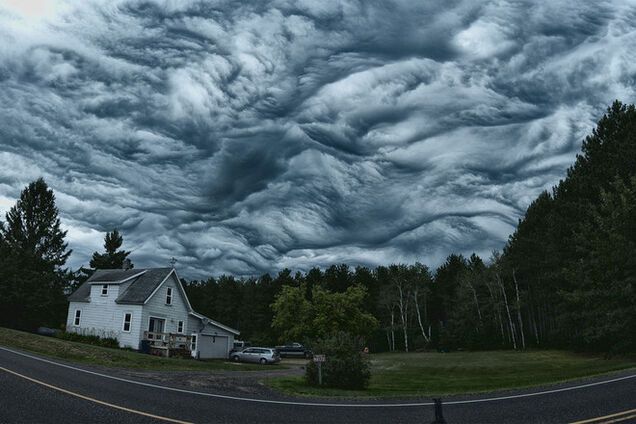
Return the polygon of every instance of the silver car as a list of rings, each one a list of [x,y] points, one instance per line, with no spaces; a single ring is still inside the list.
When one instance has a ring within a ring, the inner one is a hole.
[[[280,362],[280,356],[277,350],[271,348],[251,347],[243,350],[239,352],[234,352],[231,354],[230,359],[235,362],[248,362],[265,364],[272,363],[276,363]]]

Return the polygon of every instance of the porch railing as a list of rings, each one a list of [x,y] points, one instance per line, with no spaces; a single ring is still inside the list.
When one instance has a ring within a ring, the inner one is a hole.
[[[191,336],[183,334],[171,333],[156,332],[144,331],[143,339],[150,341],[150,346],[156,348],[181,349],[190,350],[191,342]]]

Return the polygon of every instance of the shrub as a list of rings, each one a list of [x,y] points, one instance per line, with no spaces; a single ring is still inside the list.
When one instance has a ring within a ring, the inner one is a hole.
[[[365,389],[368,385],[371,373],[369,362],[366,355],[362,353],[364,347],[362,339],[343,332],[339,332],[330,337],[320,340],[313,344],[313,353],[326,355],[326,360],[322,365],[322,374],[323,386],[346,389]],[[306,368],[305,377],[308,385],[319,386],[318,366],[312,360]]]
[[[111,348],[119,348],[119,343],[117,339],[113,337],[101,337],[96,335],[88,334],[80,334],[72,332],[57,332],[54,337],[65,340],[77,342],[104,347]]]

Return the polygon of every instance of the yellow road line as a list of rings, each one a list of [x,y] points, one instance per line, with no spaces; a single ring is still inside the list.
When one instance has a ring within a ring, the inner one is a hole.
[[[608,424],[620,422],[630,419],[636,418],[636,414],[633,415],[627,416],[626,416],[608,421],[604,421],[598,424]]]
[[[632,418],[636,418],[636,409],[631,409],[633,410],[629,410],[617,413],[599,417],[589,419],[570,423],[571,424],[587,424],[591,423],[608,424],[623,421]],[[607,420],[609,421],[602,421]]]
[[[156,415],[137,410],[124,407],[102,401],[67,390],[44,382],[18,373],[0,366],[0,370],[4,371],[32,382],[60,392],[86,400],[102,405],[127,412],[144,416],[167,422],[182,424],[193,424],[189,422]]]

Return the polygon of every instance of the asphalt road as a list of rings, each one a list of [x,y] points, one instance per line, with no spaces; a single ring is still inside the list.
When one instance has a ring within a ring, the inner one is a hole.
[[[175,422],[222,423],[431,423],[434,418],[434,410],[429,399],[403,401],[361,402],[314,401],[288,398],[248,399],[202,390],[197,393],[180,388],[166,388],[142,380],[122,379],[114,373],[106,375],[89,367],[53,361],[22,352],[10,351],[0,347],[0,423],[7,423],[114,423]],[[633,371],[612,376],[538,390],[501,393],[469,398],[444,398],[444,417],[448,423],[557,423],[572,422],[616,414],[622,414],[591,422],[636,422],[636,375]]]

